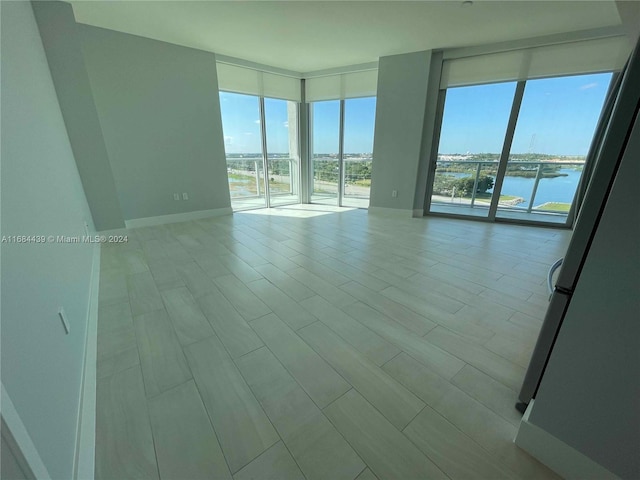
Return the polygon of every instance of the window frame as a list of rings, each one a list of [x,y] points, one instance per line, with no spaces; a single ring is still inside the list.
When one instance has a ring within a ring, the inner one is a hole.
[[[262,170],[264,174],[264,194],[265,200],[263,206],[250,206],[233,210],[238,211],[261,208],[272,208],[270,188],[268,179],[270,174],[269,166],[265,108],[265,99],[294,103],[296,107],[296,119],[295,130],[297,148],[296,152],[289,152],[289,158],[294,159],[297,163],[294,182],[297,187],[296,199],[289,203],[280,203],[273,206],[282,206],[299,204],[303,202],[301,191],[301,184],[302,180],[301,169],[301,143],[300,116],[301,106],[300,102],[281,98],[271,97],[221,89],[218,89],[218,97],[222,93],[236,95],[240,95],[257,98],[258,100],[259,125],[262,163]],[[227,153],[225,144],[225,163],[227,160]],[[230,201],[233,202],[233,198],[229,189]],[[223,131],[224,133],[224,119],[221,118],[222,122]],[[261,196],[258,191],[257,198]],[[294,174],[290,171],[290,175]]]
[[[439,88],[435,118],[435,125],[429,161],[429,168],[430,174],[427,180],[427,185],[425,201],[425,211],[427,215],[461,218],[494,223],[509,223],[526,225],[571,228],[575,220],[576,200],[579,194],[581,186],[584,182],[584,176],[591,167],[594,145],[597,141],[597,128],[591,140],[591,144],[585,159],[584,170],[573,197],[570,208],[564,223],[556,222],[548,222],[532,219],[502,217],[498,215],[498,205],[508,164],[509,158],[527,82],[531,80],[538,80],[542,78],[534,78],[530,79],[517,81],[502,148],[490,206],[486,217],[432,211],[432,195],[439,150],[440,138],[445,109],[447,88]],[[594,73],[611,73],[604,104],[599,114],[598,125],[607,108],[606,99],[610,96],[619,72],[611,71],[609,72],[586,72],[579,75],[586,75]],[[560,78],[572,76],[576,74],[551,75],[543,78]],[[466,85],[459,87],[449,87],[452,88],[461,88],[470,87],[475,85]],[[478,85],[484,85],[488,83],[479,83]]]

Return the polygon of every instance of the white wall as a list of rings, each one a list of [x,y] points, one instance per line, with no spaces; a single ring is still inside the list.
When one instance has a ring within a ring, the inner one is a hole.
[[[2,243],[1,248],[2,279],[1,318],[1,369],[2,382],[52,478],[71,479],[72,475],[85,343],[93,246],[86,244],[18,244]],[[83,235],[83,221],[87,220],[93,229],[91,216],[71,148],[31,5],[27,2],[1,2],[1,103],[1,235]],[[67,336],[57,315],[60,306],[65,308],[71,329]]]
[[[636,125],[592,245],[530,413],[529,421],[623,479],[640,479],[640,298],[637,293],[640,277],[640,212],[637,207],[637,183],[640,176],[640,120],[636,120]]]
[[[78,25],[86,65],[123,213],[125,220],[231,207],[230,202],[218,90],[215,54],[91,26]],[[189,200],[175,201],[172,195],[176,193],[188,192]]]
[[[414,207],[414,200],[421,156],[431,57],[431,51],[425,51],[406,54],[381,57],[379,62],[372,179],[370,206],[379,208],[412,211]],[[397,197],[392,197],[392,190],[397,190]]]
[[[78,36],[78,30],[70,3],[55,1],[34,1],[32,4],[54,85],[73,152],[96,228],[100,230],[110,230],[124,227],[122,212],[118,201],[114,180],[91,89]]]
[[[414,216],[420,216],[419,212],[426,213],[432,190],[431,184],[436,170],[431,167],[431,158],[437,157],[440,121],[437,117],[440,89],[440,79],[442,70],[443,52],[433,52],[431,56],[423,130],[420,155],[415,187],[414,202]]]

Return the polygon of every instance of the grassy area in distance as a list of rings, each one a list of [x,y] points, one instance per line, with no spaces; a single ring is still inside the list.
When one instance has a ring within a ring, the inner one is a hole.
[[[542,210],[558,212],[569,212],[571,205],[570,203],[554,202],[548,202],[538,206],[534,209]]]

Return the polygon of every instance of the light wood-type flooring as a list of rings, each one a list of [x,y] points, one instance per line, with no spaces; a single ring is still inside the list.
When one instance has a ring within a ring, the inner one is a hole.
[[[409,219],[369,214],[365,211],[315,205],[245,212],[223,217],[130,230],[127,244],[103,244],[99,299],[96,479],[355,479],[556,479],[555,474],[513,444],[520,416],[513,406],[547,305],[546,274],[550,265],[565,253],[570,231],[436,218]]]

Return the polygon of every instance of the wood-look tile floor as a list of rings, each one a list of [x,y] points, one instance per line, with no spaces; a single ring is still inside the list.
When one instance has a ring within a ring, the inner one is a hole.
[[[317,206],[294,206],[189,222],[129,230],[129,243],[103,245],[99,302],[96,479],[160,478],[165,479],[428,479],[557,478],[552,472],[512,444],[520,417],[513,407],[547,305],[546,274],[550,264],[565,254],[569,231],[436,218],[406,219],[369,215],[366,211]]]

